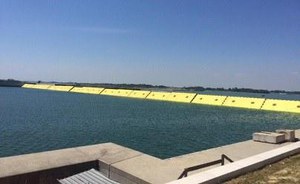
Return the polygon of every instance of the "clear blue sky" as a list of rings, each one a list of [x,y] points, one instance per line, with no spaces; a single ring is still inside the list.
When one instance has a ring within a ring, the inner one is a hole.
[[[159,84],[171,86],[240,87],[271,89],[300,90],[300,0],[286,0],[278,1],[256,0],[217,1],[209,0],[167,1],[161,0],[137,1],[109,0],[105,1],[97,0],[93,1],[63,0],[42,0],[30,1],[0,0],[0,78],[10,78],[27,80],[121,83],[136,83]]]

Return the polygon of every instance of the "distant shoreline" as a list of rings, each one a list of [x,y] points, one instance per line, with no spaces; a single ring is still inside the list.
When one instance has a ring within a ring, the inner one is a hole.
[[[255,89],[249,88],[236,88],[238,87],[232,88],[214,88],[198,86],[186,87],[172,87],[161,85],[138,84],[122,84],[100,83],[87,83],[65,82],[45,82],[37,81],[39,82],[21,81],[12,79],[8,79],[6,80],[0,79],[0,87],[20,87],[26,83],[45,83],[59,85],[85,86],[92,87],[116,88],[119,89],[137,89],[135,90],[144,89],[156,89],[166,91],[185,91],[189,92],[210,91],[218,91],[237,92],[258,93],[267,94],[271,93],[294,94],[300,94],[300,91],[296,91],[274,90]]]

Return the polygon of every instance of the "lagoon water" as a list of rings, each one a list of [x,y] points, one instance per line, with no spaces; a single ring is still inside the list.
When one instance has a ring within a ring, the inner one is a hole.
[[[79,146],[108,142],[112,142],[141,151],[160,158],[166,158],[250,139],[253,132],[263,130],[272,131],[279,128],[285,128],[300,129],[300,114],[272,112],[200,105],[122,98],[99,95],[91,95],[18,88],[1,88],[0,90],[0,157],[58,149]],[[287,98],[299,98],[290,96]]]

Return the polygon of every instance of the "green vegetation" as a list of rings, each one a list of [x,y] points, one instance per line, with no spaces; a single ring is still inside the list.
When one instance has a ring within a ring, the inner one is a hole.
[[[4,87],[21,87],[24,83],[24,82],[12,79],[2,80],[0,78],[0,88],[1,86]]]
[[[237,184],[241,183],[250,184],[265,184],[270,183],[291,184],[296,184],[300,183],[300,154],[299,154],[288,158],[287,158],[279,162],[267,166],[260,170],[252,172],[234,179],[230,181],[226,182],[226,184]]]

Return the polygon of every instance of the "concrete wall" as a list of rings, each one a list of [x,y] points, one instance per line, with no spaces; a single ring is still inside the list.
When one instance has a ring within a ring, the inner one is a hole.
[[[61,179],[93,168],[102,172],[108,176],[110,175],[110,165],[122,161],[141,155],[142,153],[128,148],[111,143],[103,143],[94,145],[71,148],[29,154],[0,158],[0,184],[44,184],[57,183],[57,179]],[[126,178],[126,174],[122,177]]]

